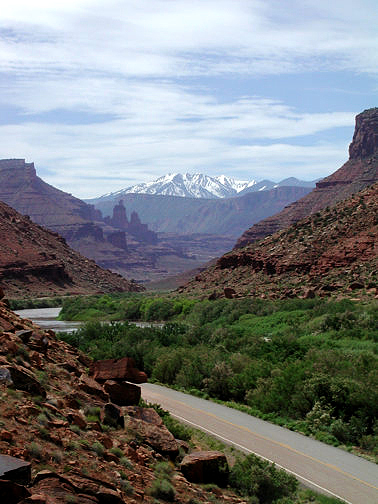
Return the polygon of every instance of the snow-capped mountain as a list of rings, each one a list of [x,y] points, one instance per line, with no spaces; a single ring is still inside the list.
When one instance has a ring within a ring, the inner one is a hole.
[[[106,194],[97,199],[105,199],[119,197],[128,193],[140,194],[163,195],[184,197],[214,199],[217,198],[228,198],[233,197],[251,192],[267,190],[283,185],[292,185],[305,186],[308,184],[315,187],[315,183],[303,182],[296,179],[289,179],[297,182],[290,184],[283,182],[276,183],[269,180],[265,180],[258,182],[254,180],[250,181],[243,181],[222,175],[214,177],[202,174],[184,174],[176,173],[174,174],[168,174],[159,178],[154,181],[135,185],[112,193]]]

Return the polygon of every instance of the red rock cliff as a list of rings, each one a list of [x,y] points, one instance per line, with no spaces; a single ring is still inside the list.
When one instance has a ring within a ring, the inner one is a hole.
[[[356,125],[352,143],[349,148],[350,159],[334,173],[319,182],[314,190],[303,198],[287,206],[281,212],[259,222],[243,233],[237,242],[235,248],[243,247],[289,226],[303,218],[324,208],[331,206],[357,192],[373,184],[378,181],[378,108],[371,108],[356,116]]]

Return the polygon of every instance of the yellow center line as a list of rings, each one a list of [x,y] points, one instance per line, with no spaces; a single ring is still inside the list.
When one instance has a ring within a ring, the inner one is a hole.
[[[224,423],[245,431],[259,438],[272,443],[280,446],[286,449],[311,460],[322,465],[332,469],[344,475],[361,483],[374,489],[378,490],[378,487],[375,486],[347,472],[332,464],[324,462],[312,456],[302,452],[286,444],[272,439],[266,436],[257,433],[253,431],[247,427],[229,421],[217,416],[217,415],[189,405],[182,401],[175,399],[169,399],[173,401],[184,406],[200,413],[216,419]],[[158,394],[154,394],[158,396],[165,397]]]

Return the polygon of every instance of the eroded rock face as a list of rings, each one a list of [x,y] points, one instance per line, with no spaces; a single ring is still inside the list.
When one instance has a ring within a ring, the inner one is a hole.
[[[119,291],[137,291],[143,289],[135,283],[130,282],[116,274],[102,269],[92,261],[76,252],[67,245],[64,239],[54,232],[44,229],[0,201],[0,232],[2,243],[0,250],[0,282],[8,297],[37,297],[43,295],[55,295],[67,293],[74,293],[78,294]],[[5,327],[0,319],[0,326],[5,330],[9,329]]]
[[[349,147],[349,151],[350,159],[369,157],[377,151],[378,145],[378,108],[372,108],[356,116],[356,126],[352,142]]]
[[[216,299],[221,296],[226,296],[226,288],[233,288],[238,296],[266,297],[283,299],[289,297],[309,297],[340,294],[346,295],[353,290],[351,286],[357,286],[355,290],[367,288],[365,295],[374,296],[376,286],[373,276],[378,267],[378,222],[376,217],[378,213],[378,182],[350,198],[322,211],[308,217],[295,224],[268,237],[261,241],[233,251],[218,259],[216,265],[201,273],[182,290],[193,293],[210,294],[208,299]]]
[[[135,366],[135,361],[129,357],[124,357],[120,359],[113,359],[101,360],[91,363],[89,374],[97,381],[104,382],[107,380],[122,381],[129,381],[137,384],[147,382],[147,375],[143,372],[139,371]]]
[[[224,454],[217,451],[198,451],[185,456],[181,463],[180,468],[182,472],[188,481],[198,483],[214,483],[221,487],[227,485],[229,472],[228,462]]]

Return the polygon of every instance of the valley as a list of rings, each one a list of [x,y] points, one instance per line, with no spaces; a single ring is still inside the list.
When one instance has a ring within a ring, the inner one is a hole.
[[[27,504],[41,497],[42,504],[50,504],[48,496],[62,494],[62,484],[72,502],[103,504],[161,500],[181,502],[211,502],[211,492],[222,502],[241,504],[247,499],[264,504],[279,502],[333,504],[340,498],[349,503],[374,502],[378,491],[374,483],[377,452],[377,380],[378,280],[377,217],[378,213],[377,108],[358,115],[348,162],[312,189],[308,187],[278,187],[231,198],[195,198],[128,193],[115,202],[109,215],[54,188],[37,177],[34,166],[17,159],[13,178],[14,159],[0,162],[0,172],[6,182],[1,186],[2,194],[15,201],[14,193],[50,227],[57,226],[64,236],[42,227],[2,202],[0,207],[2,242],[0,246],[0,368],[4,379],[0,442],[3,453],[25,463],[36,478],[8,483],[14,492],[24,492],[11,504]],[[7,295],[13,305],[33,305],[33,298],[44,297],[35,304],[63,303],[58,319],[82,323],[72,332],[55,333],[20,318],[10,310]],[[302,198],[243,233],[235,248],[217,258],[219,250],[232,248],[242,214],[262,218],[260,212],[280,206],[290,193],[294,199],[299,190]],[[185,472],[186,458],[223,460],[205,488]],[[153,384],[142,387],[146,400],[159,400],[180,419],[234,445],[249,455],[242,455],[179,423],[162,406],[145,404],[139,385],[148,380],[177,390],[164,392]],[[168,227],[157,233],[135,210],[130,211],[126,197],[150,207]],[[156,287],[180,285],[174,292],[153,294],[135,281],[123,277],[133,271],[141,281],[153,280]],[[276,439],[276,425],[264,436],[257,428],[258,418],[291,430]],[[303,447],[314,440],[334,447],[298,449],[296,438]],[[293,474],[303,483],[328,495],[324,497],[300,488]],[[254,456],[255,452],[289,470],[285,473]],[[355,458],[345,450],[370,460],[355,463],[364,469],[352,469]],[[202,405],[201,399],[212,400],[198,416],[191,414]],[[29,426],[20,437],[15,435],[20,423]],[[44,196],[43,212],[37,207],[40,191]],[[75,249],[96,257],[96,262],[81,255]],[[14,414],[21,407],[28,420]],[[229,474],[228,484],[223,485],[223,470]],[[196,397],[186,399],[177,393],[186,392]],[[54,218],[53,205],[60,209]]]

